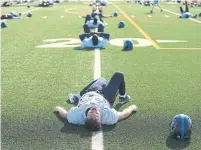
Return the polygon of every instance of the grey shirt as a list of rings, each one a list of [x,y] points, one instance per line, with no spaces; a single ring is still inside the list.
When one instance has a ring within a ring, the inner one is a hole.
[[[119,112],[112,108],[111,107],[108,101],[100,94],[93,91],[85,94],[81,97],[77,106],[76,107],[72,107],[67,114],[67,118],[69,123],[81,125],[83,125],[85,124],[86,116],[86,110],[91,107],[94,106],[95,106],[99,109],[101,116],[101,124],[110,125],[117,123],[117,122],[119,118]]]

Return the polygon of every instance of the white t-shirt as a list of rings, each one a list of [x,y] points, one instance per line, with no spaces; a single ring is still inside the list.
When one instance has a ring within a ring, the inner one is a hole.
[[[91,21],[87,21],[87,23],[85,24],[87,24],[89,28],[98,28],[98,27],[101,23],[104,27],[104,24],[99,20],[98,20],[96,25],[93,24],[94,20],[89,20]]]
[[[72,107],[67,114],[67,118],[69,123],[83,125],[85,124],[86,116],[86,110],[91,107],[94,106],[95,106],[99,109],[101,116],[101,124],[111,125],[117,123],[117,122],[119,118],[119,112],[112,108],[111,107],[108,101],[101,95],[93,91],[87,93],[81,97],[77,106],[76,107]]]

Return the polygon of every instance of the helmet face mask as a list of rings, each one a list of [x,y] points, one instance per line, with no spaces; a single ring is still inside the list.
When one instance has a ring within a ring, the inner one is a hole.
[[[192,122],[190,118],[186,115],[182,114],[178,115],[176,115],[172,120],[169,125],[170,129],[170,134],[173,138],[183,140],[191,139],[190,138],[192,130]]]

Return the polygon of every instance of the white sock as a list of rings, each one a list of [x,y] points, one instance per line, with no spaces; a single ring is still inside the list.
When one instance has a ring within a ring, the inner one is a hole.
[[[119,96],[125,98],[127,94],[123,94],[125,95],[121,95]]]

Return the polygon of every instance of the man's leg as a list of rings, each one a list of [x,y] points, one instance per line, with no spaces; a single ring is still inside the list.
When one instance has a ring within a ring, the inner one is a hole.
[[[90,33],[90,29],[87,24],[84,24],[83,26],[85,34],[86,33]]]
[[[109,40],[110,34],[106,33],[100,33],[99,36],[104,38],[105,39]]]
[[[185,12],[189,12],[188,4],[186,0],[185,3]]]
[[[88,85],[80,92],[80,96],[82,96],[86,93],[92,91],[102,91],[104,87],[105,88],[107,86],[107,82],[105,78],[101,77],[89,83],[89,85]]]
[[[155,4],[151,3],[152,7],[151,11],[149,12],[152,13],[153,13],[154,5]]]
[[[158,2],[157,5],[160,9],[162,13],[163,10],[159,4]]]
[[[87,36],[87,34],[80,34],[79,37],[82,42]]]
[[[184,12],[182,6],[180,6],[180,11],[182,15]]]
[[[111,105],[112,106],[118,93],[120,94],[120,97],[124,97],[125,99],[127,97],[125,89],[125,85],[124,74],[120,72],[116,72],[112,77],[110,80],[110,81],[107,86],[103,89],[102,93],[107,100],[108,100]],[[129,100],[129,97],[128,98]]]
[[[76,94],[69,94],[68,96],[71,103],[74,103],[78,101],[82,96],[88,92],[93,91],[97,91],[101,92],[103,89],[104,88],[107,86],[107,82],[105,78],[101,77],[99,78],[95,80],[94,80],[87,85],[83,90],[80,90],[82,91]]]
[[[104,26],[101,24],[99,24],[98,28],[98,32],[104,32]]]
[[[86,22],[92,20],[92,19],[91,15],[88,14],[85,19],[85,23],[88,23]]]

